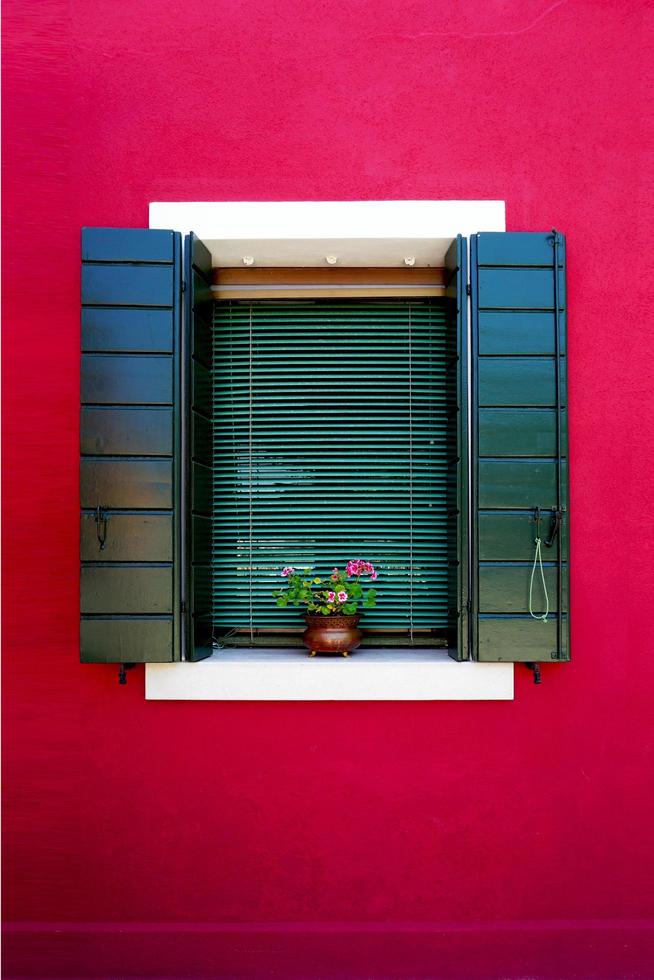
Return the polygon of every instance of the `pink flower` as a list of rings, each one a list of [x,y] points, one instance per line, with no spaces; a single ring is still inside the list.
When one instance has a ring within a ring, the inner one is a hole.
[[[282,569],[281,574],[282,577],[287,577],[295,573],[295,569],[293,567],[287,566]]]
[[[338,599],[341,603],[346,601],[348,597],[348,593],[342,590],[338,592]]]
[[[374,581],[378,578],[378,574],[376,570],[373,570],[371,574],[371,580]]]
[[[336,598],[336,593],[333,591],[329,591],[328,594],[328,601],[331,603],[335,602]]]
[[[338,580],[339,572],[338,568],[334,568],[332,573],[331,578],[332,581],[336,581]]]
[[[367,574],[372,575],[376,573],[372,563],[361,559],[358,560],[352,560],[347,563],[346,571],[348,576],[359,576],[363,574]]]

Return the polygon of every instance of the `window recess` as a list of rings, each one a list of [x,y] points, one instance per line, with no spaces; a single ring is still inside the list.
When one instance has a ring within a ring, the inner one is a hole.
[[[379,606],[364,615],[368,645],[445,645],[448,622],[448,536],[456,533],[456,524],[448,518],[447,473],[453,417],[446,380],[447,316],[443,299],[377,299],[318,299],[217,302],[214,308],[214,442],[212,563],[214,624],[220,644],[287,644],[300,641],[300,610],[277,610],[270,594],[280,584],[279,571],[286,563],[322,575],[353,557],[367,557],[379,568]]]

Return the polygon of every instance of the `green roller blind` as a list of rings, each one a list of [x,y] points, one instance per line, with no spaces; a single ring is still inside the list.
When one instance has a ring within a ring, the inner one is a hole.
[[[218,629],[298,627],[298,610],[277,610],[271,597],[284,563],[326,572],[352,558],[364,557],[379,566],[379,606],[365,615],[365,625],[372,628],[445,631],[447,624],[447,470],[449,437],[446,385],[446,315],[442,300],[331,300],[216,303],[214,314],[214,449],[213,478],[214,509],[212,543],[214,622]]]

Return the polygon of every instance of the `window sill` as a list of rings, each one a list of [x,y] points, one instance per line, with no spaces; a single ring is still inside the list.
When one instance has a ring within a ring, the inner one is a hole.
[[[147,700],[335,700],[512,700],[514,696],[513,664],[497,663],[455,662],[443,650],[367,649],[355,653],[349,658],[322,657],[310,658],[300,649],[226,649],[199,663],[146,664],[145,696]]]

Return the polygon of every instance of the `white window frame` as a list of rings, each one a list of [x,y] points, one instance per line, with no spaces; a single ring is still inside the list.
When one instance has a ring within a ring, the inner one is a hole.
[[[441,266],[447,249],[458,233],[468,238],[476,232],[506,231],[504,201],[363,201],[295,202],[152,202],[149,209],[149,228],[170,229],[186,234],[194,231],[210,250],[215,267],[242,266],[246,255],[258,266],[325,266],[330,255],[342,266],[402,266],[407,258],[417,266]],[[443,650],[364,649],[351,658],[311,658],[299,651],[299,650],[224,649],[199,663],[146,664],[146,700],[513,700],[515,672],[511,663],[455,662]]]

